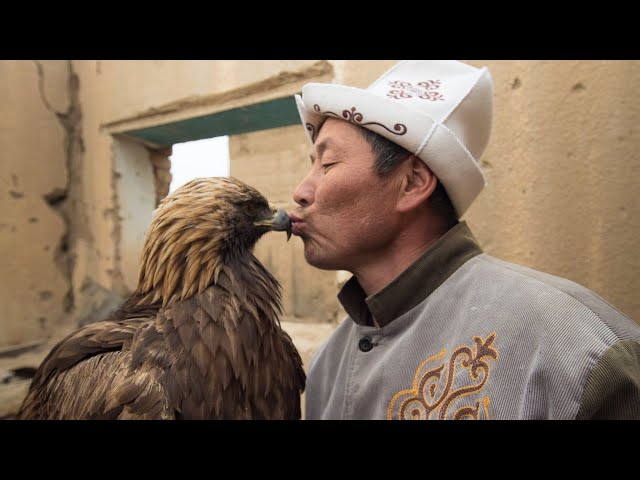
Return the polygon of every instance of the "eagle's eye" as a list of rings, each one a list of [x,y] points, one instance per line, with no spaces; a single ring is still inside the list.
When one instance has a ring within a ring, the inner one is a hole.
[[[245,211],[250,218],[257,218],[264,210],[268,209],[268,205],[257,202],[253,200],[249,200],[242,205]]]

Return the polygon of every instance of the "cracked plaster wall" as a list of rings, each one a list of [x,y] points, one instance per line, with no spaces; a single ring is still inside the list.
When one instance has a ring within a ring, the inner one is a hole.
[[[4,350],[44,340],[56,329],[68,323],[67,315],[72,307],[70,276],[72,265],[69,244],[69,205],[73,197],[69,187],[69,174],[76,135],[73,126],[77,112],[75,108],[75,88],[69,63],[52,61],[1,61],[0,66],[0,102],[3,106],[0,115],[0,151],[2,167],[0,171],[0,249],[3,253],[3,266],[0,282],[0,348]]]
[[[187,117],[223,109],[249,98],[262,99],[266,92],[276,96],[327,67],[317,67],[313,61],[242,62],[226,61],[1,61],[0,66],[0,97],[3,107],[0,117],[0,144],[2,148],[0,245],[6,254],[6,266],[0,281],[2,306],[0,328],[0,348],[15,349],[30,343],[64,335],[69,329],[101,318],[118,305],[136,285],[140,250],[145,232],[158,199],[166,193],[170,179],[168,156],[171,148],[150,149],[119,135],[110,125],[117,123],[125,130],[141,118],[152,124],[169,122],[177,116]]]

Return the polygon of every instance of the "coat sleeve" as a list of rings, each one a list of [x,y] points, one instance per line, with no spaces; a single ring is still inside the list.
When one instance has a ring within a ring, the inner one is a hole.
[[[593,419],[614,420],[640,419],[640,342],[633,340],[620,340],[604,352],[592,370],[585,385],[579,410],[576,419],[581,420]]]

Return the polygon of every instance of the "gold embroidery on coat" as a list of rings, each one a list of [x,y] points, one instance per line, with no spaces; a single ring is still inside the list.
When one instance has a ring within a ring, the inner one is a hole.
[[[411,389],[401,391],[394,395],[387,408],[387,419],[481,419],[489,419],[489,397],[478,399],[470,404],[460,406],[460,400],[471,395],[477,395],[483,390],[490,375],[489,359],[498,360],[498,352],[493,345],[496,337],[495,331],[484,340],[478,336],[473,337],[475,352],[469,347],[463,344],[454,350],[448,362],[432,368],[427,366],[440,360],[447,354],[444,348],[439,354],[425,360],[416,371]],[[456,373],[457,367],[468,369],[471,385],[455,387]]]

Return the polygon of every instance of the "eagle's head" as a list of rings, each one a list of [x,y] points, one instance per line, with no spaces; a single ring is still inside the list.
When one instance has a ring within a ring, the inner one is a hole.
[[[291,232],[291,221],[284,210],[275,208],[254,188],[232,177],[209,177],[190,181],[165,198],[155,211],[145,237],[138,287],[134,295],[143,297],[143,303],[161,302],[166,305],[203,291],[216,280],[223,266],[231,264],[241,264],[253,258],[252,251],[257,240],[268,231],[286,231],[289,239]]]

